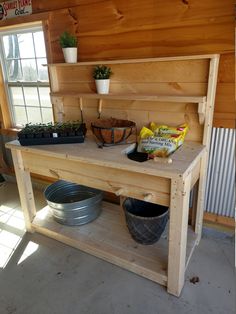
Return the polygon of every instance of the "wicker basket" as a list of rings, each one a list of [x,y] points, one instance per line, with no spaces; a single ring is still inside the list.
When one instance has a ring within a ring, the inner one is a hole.
[[[159,240],[166,226],[168,219],[168,207],[163,206],[147,202],[129,198],[127,198],[123,204],[123,208],[125,212],[126,221],[128,229],[133,239],[137,242],[141,244],[149,245],[153,244]]]
[[[136,124],[133,122],[128,120],[124,120],[111,118],[109,119],[98,119],[95,121],[91,123],[91,127],[92,131],[99,141],[105,146],[113,145],[123,143],[125,143],[128,138],[133,132],[135,130],[136,132]]]

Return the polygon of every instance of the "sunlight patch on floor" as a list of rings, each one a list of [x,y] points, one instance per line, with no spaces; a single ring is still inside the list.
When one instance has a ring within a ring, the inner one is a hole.
[[[25,230],[25,226],[23,214],[20,210],[3,205],[1,205],[0,208],[0,222],[1,222],[8,225],[20,230]]]
[[[39,245],[31,241],[27,244],[27,245],[24,251],[17,264],[18,265],[28,258],[31,255],[35,252],[36,252],[39,246]]]
[[[25,226],[23,214],[19,209],[13,208],[4,205],[0,205],[0,227],[1,225],[0,234],[0,268],[5,268],[7,264],[12,256],[14,252],[20,243],[22,239],[23,235],[25,231]],[[14,231],[11,230],[16,230]]]
[[[18,246],[22,239],[22,237],[15,234],[7,231],[5,230],[1,230],[0,233],[0,268],[5,268],[12,255]]]

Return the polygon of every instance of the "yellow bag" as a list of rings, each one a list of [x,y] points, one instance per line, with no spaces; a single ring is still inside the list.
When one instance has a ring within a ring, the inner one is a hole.
[[[164,125],[159,126],[153,122],[150,125],[150,129],[145,127],[141,129],[139,137],[138,152],[144,152],[148,153],[150,158],[159,157],[166,157],[173,153],[177,148],[183,144],[185,136],[187,132],[188,128],[187,124],[184,124],[178,127],[171,127]]]

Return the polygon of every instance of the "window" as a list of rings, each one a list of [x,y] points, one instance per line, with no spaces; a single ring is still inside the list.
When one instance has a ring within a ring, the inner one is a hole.
[[[0,33],[1,51],[0,51],[3,70],[12,119],[14,126],[22,126],[29,122],[34,123],[46,123],[53,120],[52,106],[50,100],[49,91],[50,93],[47,67],[42,66],[47,63],[45,45],[43,31],[41,26],[28,28],[11,30]]]

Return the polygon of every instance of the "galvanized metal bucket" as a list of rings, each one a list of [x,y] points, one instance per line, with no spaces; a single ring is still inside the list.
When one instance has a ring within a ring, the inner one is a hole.
[[[59,180],[46,188],[44,192],[44,195],[51,210],[54,220],[62,224],[71,226],[78,225],[82,225],[90,222],[97,218],[101,212],[101,204],[103,196],[102,191],[88,187],[69,182],[63,180]]]

